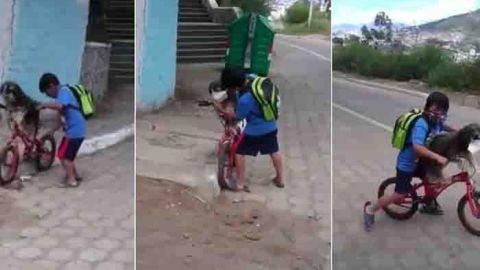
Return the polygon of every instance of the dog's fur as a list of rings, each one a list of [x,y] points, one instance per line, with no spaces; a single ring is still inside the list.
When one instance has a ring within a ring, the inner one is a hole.
[[[480,139],[480,125],[474,123],[466,126],[456,132],[441,134],[434,136],[427,144],[428,149],[447,158],[449,162],[457,162],[462,159],[466,160],[473,166],[473,159],[472,154],[468,149],[470,144],[474,141]],[[427,179],[434,181],[439,181],[445,179],[442,172],[443,167],[433,160],[425,159],[420,160],[425,166]]]
[[[3,104],[9,114],[16,113],[22,113],[23,115],[21,125],[28,130],[32,130],[37,131],[39,123],[39,112],[36,107],[38,106],[39,102],[38,102],[27,95],[25,93],[17,83],[9,81],[3,83],[0,87],[0,92],[4,100],[5,104]]]

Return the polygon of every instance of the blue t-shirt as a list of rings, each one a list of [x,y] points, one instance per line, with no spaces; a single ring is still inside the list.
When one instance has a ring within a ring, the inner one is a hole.
[[[84,138],[86,134],[86,125],[84,117],[79,109],[79,105],[75,97],[71,91],[67,86],[62,86],[59,91],[57,96],[56,101],[64,106],[61,112],[65,119],[66,125],[66,137],[74,139],[75,138]]]
[[[397,159],[397,169],[406,172],[414,172],[416,168],[418,158],[415,153],[413,148],[413,144],[421,145],[425,145],[427,139],[427,135],[429,127],[427,122],[424,117],[420,117],[414,124],[410,133],[410,136],[406,138],[406,145],[404,149],[399,152]],[[429,135],[433,136],[443,131],[444,131],[444,125],[440,123],[430,127],[430,131]]]
[[[267,134],[276,130],[277,129],[275,120],[267,121],[263,118],[263,114],[259,105],[251,93],[248,91],[239,97],[236,107],[236,115],[237,119],[241,120],[246,119],[247,123],[244,132],[247,135],[254,136],[258,136]]]

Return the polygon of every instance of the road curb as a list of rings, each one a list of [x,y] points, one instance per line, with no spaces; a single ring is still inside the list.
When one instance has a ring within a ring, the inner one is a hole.
[[[78,154],[79,157],[87,155],[90,155],[107,148],[115,145],[131,137],[133,137],[134,133],[134,129],[133,124],[129,124],[115,131],[90,138],[87,139],[83,142]],[[53,165],[59,165],[60,163],[58,159],[55,159]]]
[[[420,92],[403,88],[385,85],[379,83],[371,82],[363,80],[353,78],[343,75],[337,75],[339,74],[333,76],[339,78],[349,81],[365,85],[370,86],[391,90],[402,93],[418,97],[425,98],[429,95],[426,93]]]

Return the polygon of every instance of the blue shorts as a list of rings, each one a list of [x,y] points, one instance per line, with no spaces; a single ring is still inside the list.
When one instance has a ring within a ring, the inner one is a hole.
[[[81,146],[84,139],[82,138],[70,138],[64,137],[61,142],[58,151],[58,158],[61,160],[65,160],[74,161]]]
[[[255,136],[247,135],[243,135],[243,136],[238,146],[236,153],[240,155],[256,156],[259,152],[263,155],[267,155],[275,153],[279,151],[279,147],[277,137],[277,130],[273,131],[264,135]]]
[[[400,170],[397,168],[396,180],[395,185],[395,192],[401,194],[405,194],[409,193],[412,189],[411,180],[412,182],[413,177],[423,178],[424,177],[426,173],[425,166],[420,162],[419,162],[414,172],[407,172]]]

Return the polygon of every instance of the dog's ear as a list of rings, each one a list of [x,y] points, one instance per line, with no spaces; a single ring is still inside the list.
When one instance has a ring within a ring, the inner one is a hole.
[[[458,131],[458,140],[459,150],[463,151],[467,151],[469,146],[474,139],[476,132],[474,126],[471,124],[464,127]]]

